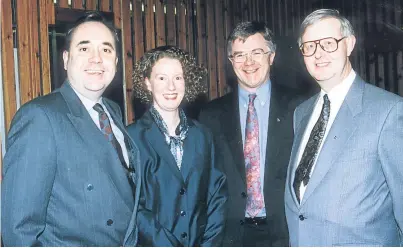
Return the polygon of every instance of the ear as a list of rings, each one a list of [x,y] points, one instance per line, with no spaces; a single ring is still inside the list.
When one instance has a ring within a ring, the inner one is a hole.
[[[349,35],[351,36],[347,37],[346,43],[347,47],[347,56],[350,56],[355,46],[356,42],[356,37],[353,35]]]
[[[270,66],[273,64],[275,56],[276,55],[274,51],[273,54],[272,52],[269,56],[269,62]]]
[[[147,77],[145,79],[145,83],[147,88],[151,93],[152,91],[151,83]]]
[[[119,64],[118,63],[118,57],[116,57],[115,65]]]
[[[63,53],[63,59],[64,65],[64,69],[67,70],[67,66],[69,58],[69,52],[66,51],[66,49]]]

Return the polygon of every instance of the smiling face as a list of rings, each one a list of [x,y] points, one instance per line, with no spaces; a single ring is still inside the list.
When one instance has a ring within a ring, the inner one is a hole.
[[[275,55],[276,54],[271,52],[264,55],[260,61],[253,60],[251,56],[247,56],[246,62],[241,63],[237,63],[231,60],[232,65],[240,86],[247,91],[252,93],[256,92],[257,88],[263,84],[269,79],[270,75],[270,66],[272,65]],[[247,53],[253,50],[257,49],[261,49],[265,52],[269,51],[266,40],[264,38],[259,32],[255,34],[250,36],[244,41],[237,39],[232,43],[232,55],[239,53]]]
[[[183,71],[181,63],[177,59],[165,58],[160,58],[154,65],[151,72],[150,77],[145,79],[145,82],[148,90],[151,91],[153,100],[153,105],[160,114],[164,116],[164,113],[173,112],[177,112],[179,106],[183,99],[185,92],[185,84]]]
[[[106,88],[112,81],[116,72],[117,58],[114,38],[111,32],[104,24],[97,22],[87,22],[78,26],[74,31],[71,42],[69,51],[64,51],[63,55],[64,67],[67,72],[67,76],[72,87],[81,94],[87,98],[96,101],[99,99]]]
[[[308,71],[313,78],[317,81],[321,88],[328,92],[335,86],[343,81],[348,75],[352,69],[349,57],[355,45],[355,37],[351,35],[338,42],[338,49],[331,53],[326,52],[318,45],[315,54],[309,57],[304,57],[304,61]],[[302,37],[302,43],[322,39],[328,37],[332,37],[338,40],[339,39],[343,38],[340,27],[341,26],[340,21],[334,18],[328,18],[319,21],[307,27]]]

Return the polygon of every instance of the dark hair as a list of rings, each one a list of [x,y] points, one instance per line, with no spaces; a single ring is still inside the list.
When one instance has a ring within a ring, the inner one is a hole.
[[[134,66],[133,79],[133,92],[135,97],[139,98],[142,102],[147,103],[152,102],[152,94],[147,88],[145,82],[145,78],[150,78],[151,73],[154,66],[161,58],[169,58],[178,60],[181,63],[184,74],[185,88],[185,93],[184,98],[189,102],[193,101],[201,93],[205,93],[207,92],[205,84],[205,80],[207,75],[207,71],[204,67],[197,65],[195,58],[190,55],[190,54],[179,48],[174,46],[161,46],[146,52]]]
[[[252,21],[250,22],[243,22],[238,24],[233,30],[229,36],[227,40],[227,55],[230,56],[232,55],[232,44],[235,40],[239,39],[242,41],[244,41],[249,37],[255,34],[260,33],[264,38],[270,51],[275,52],[276,50],[276,45],[273,40],[273,34],[272,32],[267,26],[264,22]]]
[[[71,43],[72,38],[77,27],[81,25],[82,24],[90,22],[96,22],[100,23],[104,25],[109,29],[111,33],[114,38],[116,50],[118,47],[119,41],[119,37],[116,29],[112,24],[107,21],[106,20],[102,14],[96,11],[89,11],[91,12],[86,12],[85,15],[76,20],[76,21],[70,29],[66,32],[64,50],[69,51]]]

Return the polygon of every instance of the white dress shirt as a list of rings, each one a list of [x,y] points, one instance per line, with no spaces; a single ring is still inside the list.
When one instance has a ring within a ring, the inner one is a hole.
[[[299,164],[313,128],[319,118],[323,105],[323,97],[326,93],[330,101],[330,114],[323,139],[319,147],[318,152],[313,165],[310,173],[310,177],[311,177],[316,165],[317,158],[318,158],[323,145],[326,139],[328,133],[344,100],[356,76],[355,70],[351,70],[348,76],[339,84],[333,88],[330,92],[326,92],[322,89],[320,93],[312,114],[309,121],[304,133],[299,149],[297,157],[297,167]],[[307,186],[310,184],[306,185],[306,186],[302,183],[300,187],[300,199],[302,200],[304,194]]]
[[[109,119],[111,124],[112,130],[114,134],[122,149],[123,156],[127,166],[129,165],[129,162],[127,149],[124,140],[124,136],[122,132],[116,125],[114,121],[105,105],[104,105],[101,97],[98,101],[99,102],[95,102],[89,99],[82,95],[78,92],[72,87],[75,92],[85,107],[94,123],[95,123],[99,130],[101,130],[99,120],[99,116],[98,112],[93,109],[93,106],[97,103],[101,104]]]

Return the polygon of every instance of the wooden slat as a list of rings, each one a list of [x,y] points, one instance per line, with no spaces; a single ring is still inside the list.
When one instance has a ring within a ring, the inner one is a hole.
[[[216,42],[216,38],[214,18],[210,17],[211,18],[207,18],[207,31],[208,35],[207,40],[208,62],[209,78],[210,76],[209,85],[209,93],[210,99],[214,99],[217,98],[218,94],[217,85],[218,87],[217,76],[217,63]],[[214,14],[215,12],[215,6],[214,2],[219,0],[207,0],[207,13],[211,13]]]
[[[62,8],[68,8],[69,7],[68,2],[68,0],[58,0],[58,6]]]
[[[53,2],[53,1],[48,0],[46,1],[47,3],[47,23],[49,24],[53,24],[54,26],[55,22],[55,6]]]
[[[177,13],[178,21],[178,42],[177,42],[179,47],[185,50],[189,50],[187,48],[186,28],[186,6],[184,2],[179,0],[176,4]]]
[[[107,12],[111,11],[110,10],[110,0],[98,0],[100,1],[99,4],[100,11]]]
[[[216,0],[215,5],[215,23],[216,33],[217,41],[216,39],[217,53],[217,67],[218,89],[218,96],[221,96],[225,94],[226,84],[225,57],[226,59],[225,53],[226,55],[225,46],[225,39],[224,35],[225,35],[223,27],[223,23],[225,23],[224,12],[223,13],[224,0]]]
[[[205,66],[207,62],[207,58],[206,37],[206,27],[205,6],[205,1],[207,0],[198,0],[196,4],[196,10],[197,32],[197,46],[198,63],[204,66]]]
[[[2,58],[1,59],[3,87],[3,93],[4,99],[8,99],[4,103],[4,117],[6,132],[9,130],[10,124],[13,117],[16,112],[17,108],[17,103],[15,86],[14,63],[13,39],[12,20],[12,10],[11,1],[2,1],[1,4],[2,11],[1,34],[1,40],[2,38],[1,47],[1,54]]]
[[[86,0],[86,10],[96,10],[97,8],[97,0]]]
[[[397,92],[399,95],[403,97],[403,51],[398,51],[397,54],[396,58],[397,64],[396,62],[397,74],[397,83],[398,87]]]
[[[156,45],[159,46],[166,45],[166,41],[165,22],[164,3],[160,1],[155,1],[155,7],[156,33],[157,38],[156,39]],[[168,27],[169,32],[171,32],[171,31]]]
[[[225,32],[224,34],[226,40],[234,27],[233,17],[234,15],[234,10],[233,5],[231,0],[224,0],[224,7],[225,27]],[[226,53],[225,51],[225,55],[226,57]]]
[[[39,26],[40,34],[40,42],[41,60],[42,90],[44,95],[50,93],[51,89],[51,80],[50,65],[49,44],[48,25],[48,21],[47,17],[49,14],[49,4],[53,5],[53,3],[47,0],[39,0],[39,6],[40,28]]]
[[[122,33],[125,35],[122,35],[123,43],[123,51],[122,56],[123,64],[125,75],[125,83],[122,85],[125,89],[125,96],[126,108],[125,108],[127,124],[131,124],[134,120],[134,110],[132,104],[132,88],[133,58],[132,33],[131,35],[132,26],[131,28],[130,7],[130,0],[122,0]]]
[[[134,38],[135,60],[137,62],[144,53],[144,40],[143,27],[142,14],[143,16],[142,7],[142,1],[140,0],[132,0],[133,24],[132,23],[133,28]]]
[[[167,34],[167,44],[170,45],[177,45],[176,36],[177,35],[176,20],[175,10],[176,6],[176,0],[168,0],[166,4],[166,16],[167,22],[166,24],[169,31]]]
[[[113,4],[114,22],[114,24],[117,29],[121,29],[122,25],[122,14],[121,1],[114,1],[112,2]]]
[[[30,6],[26,4],[25,0],[16,0],[17,8],[17,37],[18,41],[17,45],[18,51],[19,78],[20,84],[20,96],[21,104],[25,103],[32,99],[32,95],[31,70],[32,67],[31,62],[31,57],[32,49],[31,51],[30,30],[30,26],[31,20],[29,10]],[[28,64],[30,66],[20,66]]]
[[[31,5],[29,9],[29,23],[30,29],[29,27],[30,32],[29,36],[30,44],[30,61],[29,65],[31,66],[31,82],[32,86],[31,99],[35,98],[42,95],[41,86],[41,81],[40,66],[41,68],[40,57],[41,55],[39,47],[39,23],[38,8],[38,4],[39,0],[35,0],[35,4]],[[20,67],[24,65],[25,64],[20,64]]]
[[[145,16],[146,36],[146,50],[151,50],[149,49],[155,48],[155,37],[154,18],[154,12],[153,10],[154,0],[147,0],[145,6]]]
[[[71,0],[72,4],[72,8],[75,9],[84,9],[83,4],[83,0]],[[121,1],[117,1],[115,2],[119,2]]]
[[[196,19],[194,16],[194,11],[193,7],[194,7],[193,1],[188,1],[186,2],[187,18],[186,16],[187,24],[187,48],[190,53],[194,55],[195,55],[194,38],[194,33],[196,32],[194,29],[193,24]]]
[[[242,21],[246,21],[250,20],[249,17],[249,0],[242,0],[244,1],[240,1],[241,13],[242,17]]]

